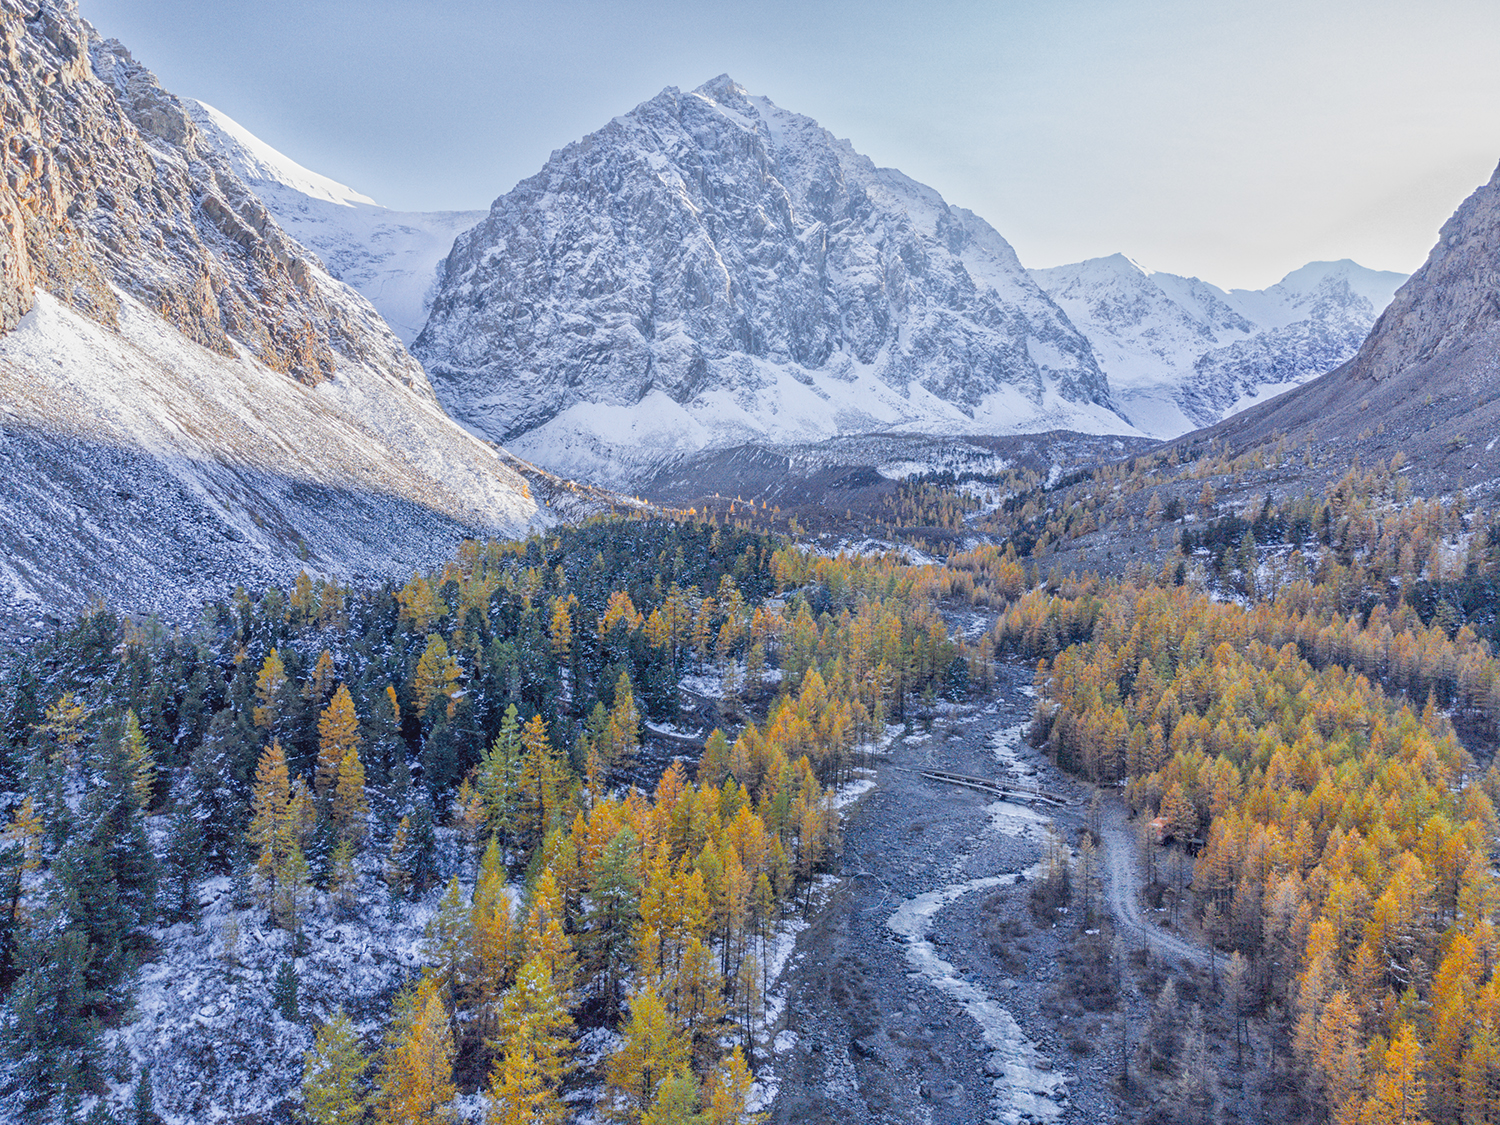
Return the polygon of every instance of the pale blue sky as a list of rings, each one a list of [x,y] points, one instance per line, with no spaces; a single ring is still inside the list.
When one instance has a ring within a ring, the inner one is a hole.
[[[1489,0],[1229,0],[929,0],[925,3],[665,0],[651,5],[587,0],[527,4],[489,0],[79,0],[81,10],[105,35],[118,37],[176,93],[208,101],[298,161],[399,209],[481,208],[540,167],[549,154],[670,85],[690,89],[722,72],[787,108],[812,116],[880,164],[896,167],[991,221],[1032,267],[1125,251],[1151,268],[1196,275],[1223,286],[1263,287],[1308,260],[1350,257],[1370,267],[1411,271],[1421,264],[1442,222],[1500,159],[1500,6]]]

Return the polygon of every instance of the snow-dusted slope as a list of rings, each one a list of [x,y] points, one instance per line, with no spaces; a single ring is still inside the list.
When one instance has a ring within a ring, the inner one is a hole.
[[[757,439],[809,442],[837,434],[890,430],[1003,433],[1069,428],[1091,432],[1131,432],[1118,414],[1087,342],[1029,277],[1004,239],[982,220],[897,172],[880,169],[809,119],[781,109],[722,77],[690,93],[668,90],[554,155],[543,170],[494,203],[484,222],[458,239],[444,269],[428,324],[414,346],[450,414],[550,469],[624,483],[673,454]]]
[[[227,160],[241,179],[255,191],[281,226],[298,241],[316,252],[333,276],[358,290],[374,305],[403,343],[410,344],[421,330],[434,291],[438,267],[450,251],[455,237],[484,219],[485,211],[401,212],[389,210],[351,188],[309,170],[272,148],[226,115],[205,103],[184,99],[185,106],[207,142]]]
[[[1122,254],[1060,267],[1032,270],[1031,274],[1089,339],[1123,413],[1143,431],[1167,438],[1201,427],[1334,368],[1352,356],[1405,277],[1397,273],[1370,270],[1348,261],[1309,263],[1265,290],[1224,290],[1197,279],[1150,271]]]
[[[43,613],[81,608],[91,593],[101,593],[120,611],[158,614],[175,621],[235,586],[285,582],[302,568],[345,576],[402,577],[449,554],[466,534],[514,534],[539,518],[525,484],[491,449],[454,426],[431,400],[374,371],[344,371],[312,389],[269,369],[247,354],[221,357],[196,344],[132,298],[121,292],[118,331],[96,324],[42,292],[16,329],[0,339],[0,457],[8,484],[0,490],[0,604],[16,625]]]
[[[308,569],[336,575],[399,575],[448,555],[461,535],[513,535],[543,518],[521,475],[444,415],[422,370],[364,297],[334,279],[281,228],[225,160],[207,145],[183,106],[115,41],[101,42],[68,0],[0,1],[0,99],[8,132],[0,196],[0,630],[81,607],[97,594],[124,611],[161,611],[180,621],[206,597]]]

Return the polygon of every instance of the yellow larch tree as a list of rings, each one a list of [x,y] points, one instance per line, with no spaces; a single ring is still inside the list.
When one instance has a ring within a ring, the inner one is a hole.
[[[1359,1119],[1360,1125],[1431,1125],[1425,1114],[1426,1102],[1426,1086],[1423,1074],[1425,1058],[1414,1028],[1410,1023],[1403,1022],[1384,1053],[1381,1069],[1372,1077],[1371,1090]]]
[[[572,1020],[560,998],[545,958],[535,957],[524,964],[502,1002],[496,1044],[502,1056],[491,1076],[491,1108],[486,1119],[487,1125],[562,1125],[568,1114],[560,1096],[560,1083],[570,1068]]]
[[[453,697],[461,677],[461,672],[445,641],[438,633],[428,635],[427,645],[418,662],[413,679],[412,692],[419,714],[425,718],[429,707],[436,698],[447,698],[451,714]]]
[[[304,1072],[301,1089],[305,1113],[313,1125],[357,1125],[365,1119],[369,1097],[363,1087],[363,1079],[371,1063],[361,1047],[358,1034],[349,1018],[340,1009],[318,1030],[312,1049],[304,1054]]]
[[[517,833],[528,847],[537,845],[553,826],[562,810],[566,778],[563,766],[549,740],[546,721],[538,713],[524,725],[521,735],[522,756],[517,783]]]
[[[274,740],[260,756],[252,798],[252,813],[247,835],[250,843],[255,850],[257,875],[266,891],[266,903],[274,905],[277,895],[278,882],[285,870],[292,851],[297,846],[295,818],[288,768],[279,740]]]
[[[573,638],[572,607],[576,602],[576,597],[570,596],[566,598],[559,596],[554,599],[549,629],[551,649],[553,656],[566,663],[571,651]]]
[[[513,916],[513,902],[505,884],[505,873],[497,840],[492,836],[480,860],[471,909],[471,928],[473,945],[472,990],[480,1021],[480,1034],[486,1037],[493,1035],[501,997],[512,982],[521,951],[522,936]]]
[[[273,648],[263,662],[256,679],[255,703],[252,712],[254,725],[263,732],[270,733],[283,717],[284,698],[288,683],[285,667],[277,649]]]
[[[723,1057],[708,1079],[703,1097],[704,1125],[758,1125],[765,1120],[766,1114],[749,1113],[746,1108],[753,1082],[753,1078],[740,1048],[736,1046],[728,1055]]]
[[[624,1043],[606,1064],[606,1088],[598,1109],[611,1121],[636,1122],[655,1102],[659,1085],[666,1079],[686,1069],[690,1058],[690,1049],[687,1039],[654,988],[648,986],[631,998],[629,1015],[622,1029]]]
[[[342,764],[351,748],[357,752],[362,742],[358,719],[351,694],[345,684],[340,683],[318,718],[319,748],[314,784],[317,799],[325,804],[332,800]]]
[[[377,1080],[376,1125],[427,1125],[450,1120],[449,1105],[457,1093],[453,1080],[454,1045],[437,981],[425,976],[398,1000],[396,1014],[390,1029]]]
[[[134,711],[130,709],[126,713],[122,738],[131,779],[132,792],[138,808],[143,812],[148,812],[153,802],[157,771],[154,757]]]
[[[402,624],[409,624],[413,632],[420,634],[428,633],[448,608],[436,594],[431,584],[424,575],[417,574],[396,595],[401,608],[399,616]]]

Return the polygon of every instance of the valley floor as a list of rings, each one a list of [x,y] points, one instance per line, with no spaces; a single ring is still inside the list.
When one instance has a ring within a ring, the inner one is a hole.
[[[842,883],[802,936],[790,981],[788,1057],[776,1060],[785,1075],[771,1120],[784,1123],[821,1121],[938,1122],[1117,1119],[1111,1100],[1091,1081],[1078,1082],[1056,1031],[1035,1017],[1037,1000],[1058,965],[1049,931],[1038,931],[1023,963],[1009,964],[989,954],[987,933],[1000,888],[1025,885],[1048,850],[1050,818],[1068,835],[1082,820],[1083,801],[1055,816],[924,779],[911,770],[934,766],[978,776],[1005,776],[997,749],[1031,758],[1019,739],[1032,707],[1026,670],[1005,668],[1005,681],[991,704],[949,711],[930,730],[900,737],[876,769],[877,785],[846,818]],[[1024,913],[1025,893],[1005,895]]]
[[[1101,917],[1095,925],[1084,922],[1075,846],[1075,894],[1053,924],[1038,921],[1031,909],[1031,890],[1057,843],[1077,844],[1086,822],[1090,788],[1058,770],[1023,740],[1034,702],[1028,668],[1004,666],[993,700],[946,711],[931,726],[896,739],[875,765],[876,786],[845,814],[841,880],[802,934],[783,985],[790,999],[773,1067],[781,1082],[770,1120],[778,1125],[826,1122],[928,1123],[1123,1122],[1177,1120],[1155,1096],[1176,1080],[1139,1072],[1138,1040],[1150,1023],[1153,997],[1168,978],[1187,1002],[1197,999],[1215,1020],[1206,949],[1161,927],[1140,901],[1143,878],[1131,826],[1113,796],[1104,802],[1098,884],[1091,892]],[[1066,808],[1031,807],[925,779],[916,772],[925,767],[1009,780],[1071,798]],[[1216,1108],[1241,1122],[1261,1119],[1259,1099],[1234,1076],[1233,1048],[1211,1032],[1206,1065],[1218,1074]],[[1124,1037],[1129,1036],[1132,1082],[1121,1083]]]

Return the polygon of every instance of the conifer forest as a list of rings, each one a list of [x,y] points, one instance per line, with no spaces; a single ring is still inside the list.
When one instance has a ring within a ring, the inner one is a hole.
[[[1267,465],[1205,454],[1190,461],[1137,458],[1048,485],[1023,478],[929,479],[878,516],[893,538],[881,551],[820,551],[772,511],[604,517],[514,542],[470,541],[442,568],[363,588],[307,577],[212,604],[191,629],[121,617],[101,605],[21,651],[4,681],[0,787],[13,796],[0,846],[4,1083],[30,1120],[173,1120],[256,1088],[262,1070],[285,1076],[270,1114],[324,1123],[441,1121],[747,1124],[773,1111],[762,1087],[789,1027],[786,951],[848,876],[842,823],[892,743],[961,722],[1017,672],[1034,693],[1023,737],[1075,805],[1049,821],[1047,856],[1030,881],[1023,925],[1092,961],[1066,980],[1107,1042],[1074,1046],[1101,1057],[1112,1103],[1145,1121],[1217,1121],[1238,1104],[1312,1120],[1469,1125],[1500,1119],[1500,990],[1494,861],[1500,774],[1488,761],[1500,720],[1495,604],[1500,532],[1490,512],[1410,495],[1395,465],[1348,473],[1319,490],[1278,495],[1254,487]],[[1151,928],[1191,944],[1197,959],[1158,957],[1109,907],[1110,849],[1123,849]],[[1121,565],[1060,569],[1065,549],[1101,526],[1142,547]],[[199,1025],[172,1026],[170,977],[192,978]],[[992,542],[939,550],[953,516],[984,523]]]

